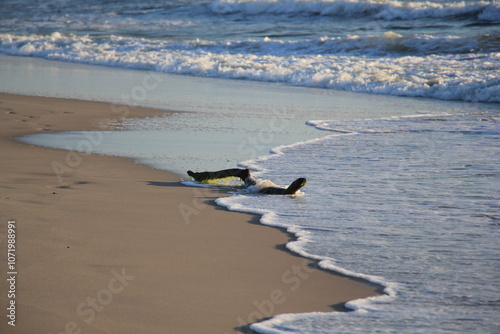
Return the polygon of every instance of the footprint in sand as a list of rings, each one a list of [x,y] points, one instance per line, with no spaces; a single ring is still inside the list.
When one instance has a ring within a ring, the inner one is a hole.
[[[44,131],[49,132],[53,130],[49,127],[53,126],[50,124],[40,124],[38,125],[42,127],[37,128],[38,131]]]
[[[5,108],[1,108],[2,111],[3,109],[5,113],[8,114],[16,114],[16,112],[14,112],[13,113],[12,108],[4,107]]]

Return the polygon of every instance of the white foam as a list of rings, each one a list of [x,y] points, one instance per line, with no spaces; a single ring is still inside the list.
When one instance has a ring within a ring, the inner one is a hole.
[[[174,42],[138,38],[77,36],[54,33],[48,36],[0,34],[0,52],[11,55],[28,56],[90,64],[210,77],[276,82],[282,82],[290,85],[374,93],[379,94],[438,98],[436,99],[493,102],[500,102],[500,53],[482,53],[425,55],[436,50],[447,50],[461,53],[460,49],[482,49],[486,45],[491,45],[492,35],[458,41],[455,37],[438,38],[427,36],[401,37],[395,34],[388,34],[378,37],[367,37],[327,38],[297,42],[265,41],[210,42],[206,41]],[[382,56],[408,49],[420,50],[421,56]],[[294,50],[302,50],[298,55]]]
[[[494,135],[500,135],[497,117],[490,117],[477,124],[471,125],[467,122],[457,121],[452,114],[444,113],[427,113],[416,115],[399,116],[382,118],[375,120],[371,119],[359,120],[329,121],[309,121],[305,123],[318,129],[337,133],[348,134],[363,134],[376,133],[381,134],[385,133],[429,131],[452,132],[463,132]]]
[[[425,333],[430,331],[442,333],[472,328],[491,329],[495,322],[492,318],[494,312],[487,306],[491,298],[487,297],[499,285],[489,278],[498,271],[493,267],[494,232],[487,227],[489,216],[498,210],[498,202],[494,203],[495,191],[491,182],[498,173],[498,150],[495,140],[500,134],[496,113],[423,113],[416,115],[378,119],[308,122],[330,131],[346,131],[325,137],[275,149],[273,155],[246,162],[242,165],[259,167],[259,173],[282,180],[298,173],[311,179],[303,198],[289,199],[280,196],[265,198],[239,195],[217,201],[230,209],[262,214],[262,224],[284,227],[297,238],[286,246],[300,255],[317,260],[321,267],[384,286],[385,296],[351,301],[345,305],[354,312],[344,313],[316,313],[280,315],[251,326],[253,330],[263,333],[307,332],[330,333],[333,325],[338,332],[377,330],[382,332]],[[480,247],[471,239],[476,237],[486,242]],[[478,279],[482,281],[480,289],[474,289]],[[470,287],[464,297],[464,284]],[[467,320],[463,320],[463,314],[468,314]],[[478,273],[474,266],[482,267]]]
[[[217,203],[233,210],[261,214],[263,224],[285,228],[298,238],[286,246],[293,252],[318,260],[321,267],[384,285],[386,296],[348,302],[346,306],[355,311],[347,313],[320,313],[279,316],[252,326],[255,330],[281,333],[291,331],[329,333],[332,327],[341,332],[366,332],[376,328],[385,333],[440,333],[459,332],[474,325],[480,332],[488,332],[497,316],[490,298],[498,291],[498,256],[498,240],[495,227],[498,222],[498,138],[500,134],[497,105],[467,105],[466,114],[462,103],[414,103],[411,107],[423,110],[417,115],[368,119],[310,121],[309,125],[321,125],[324,130],[340,130],[325,137],[274,148],[274,154],[241,163],[259,169],[252,175],[272,180],[279,185],[286,185],[298,177],[305,177],[309,180],[302,196],[258,196],[236,192],[234,196],[218,199]],[[112,140],[113,136],[122,132],[101,133],[105,138],[96,153],[150,158],[155,161],[164,156],[172,158],[172,150],[161,153],[149,143],[138,149],[131,144],[144,141],[144,132],[134,132],[117,140]],[[86,134],[65,133],[30,136],[28,143],[77,150]],[[171,140],[159,140],[162,148]],[[194,161],[188,160],[190,169]],[[200,185],[188,181],[188,185]]]
[[[215,188],[216,186],[217,185],[205,183],[201,183],[191,180],[185,180],[181,182],[181,183],[187,186],[195,187],[208,188]]]

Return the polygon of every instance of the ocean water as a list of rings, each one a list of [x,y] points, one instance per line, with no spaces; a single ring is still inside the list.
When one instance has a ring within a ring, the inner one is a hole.
[[[309,179],[300,196],[258,196],[243,192],[217,201],[232,210],[261,213],[263,224],[284,227],[298,237],[286,246],[294,252],[319,260],[322,267],[384,285],[385,296],[349,302],[347,306],[354,312],[281,315],[251,326],[256,332],[268,333],[498,333],[500,326],[500,260],[499,253],[500,203],[500,124],[500,5],[498,1],[267,0],[171,1],[3,1],[0,6],[0,54],[18,57],[33,57],[72,63],[109,66],[124,73],[120,80],[137,78],[125,70],[133,69],[140,73],[180,74],[215,82],[225,78],[228,86],[242,85],[240,89],[224,88],[223,98],[231,102],[226,105],[216,99],[217,91],[206,94],[206,103],[196,106],[172,99],[159,106],[193,111],[210,106],[203,114],[193,112],[130,122],[121,132],[43,134],[22,139],[30,143],[92,153],[128,156],[156,167],[179,171],[197,166],[249,167],[255,177],[284,186],[301,176]],[[221,147],[221,155],[204,154],[216,134],[222,137],[215,145],[227,143],[234,135],[234,154],[228,157],[229,148]],[[343,104],[341,91],[357,92],[363,106]],[[201,94],[192,80],[193,96]],[[182,149],[176,144],[190,134]],[[255,102],[247,100],[250,91]]]
[[[299,86],[405,96],[430,97],[439,99],[490,102],[500,102],[500,54],[500,3],[493,0],[450,1],[446,0],[418,1],[354,0],[279,0],[151,1],[94,1],[56,0],[50,1],[4,0],[0,7],[0,54],[33,57],[64,61],[196,76],[276,82]]]
[[[302,196],[287,198],[268,196],[249,196],[243,193],[219,199],[218,203],[232,209],[263,214],[262,223],[286,228],[297,236],[298,240],[287,245],[290,250],[319,260],[322,267],[381,284],[385,287],[386,296],[350,302],[346,305],[356,311],[346,314],[330,313],[280,316],[251,327],[262,333],[494,333],[499,329],[500,292],[499,239],[500,215],[500,128],[498,113],[480,112],[445,113],[358,120],[310,121],[311,125],[330,132],[325,137],[275,149],[272,155],[241,163],[255,171],[254,175],[286,185],[299,176],[306,176],[309,180]]]
[[[226,112],[187,113],[129,121],[123,131],[49,133],[27,136],[21,140],[28,143],[65,149],[85,154],[94,153],[132,157],[145,164],[181,173],[188,169],[198,170],[236,167],[235,155],[240,158],[239,167],[249,167],[256,178],[285,187],[299,176],[309,180],[298,196],[256,195],[250,191],[229,190],[234,196],[219,199],[217,203],[232,210],[262,214],[262,224],[285,228],[296,235],[297,240],[286,245],[291,251],[318,260],[321,267],[382,285],[386,291],[383,297],[352,301],[347,304],[353,313],[317,313],[280,315],[251,327],[261,333],[497,333],[500,323],[500,262],[499,258],[500,198],[500,145],[499,105],[457,103],[410,99],[407,112],[413,110],[413,114],[393,116],[351,117],[328,110],[311,114],[331,117],[323,120],[312,119],[301,126],[313,132],[300,130],[301,108],[289,110],[275,118],[266,118],[266,110],[252,107],[244,113]],[[274,147],[268,155],[263,147],[300,138],[304,139],[291,145]],[[205,154],[214,146],[224,154]],[[388,98],[386,104],[407,99]],[[237,124],[245,124],[245,131],[238,129]],[[234,142],[228,145],[228,137]]]

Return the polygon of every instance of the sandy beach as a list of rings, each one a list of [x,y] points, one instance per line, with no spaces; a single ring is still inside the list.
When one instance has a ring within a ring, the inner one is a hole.
[[[224,195],[221,191],[187,187],[181,184],[181,176],[140,165],[129,159],[90,155],[17,143],[13,138],[22,134],[75,130],[112,130],[121,117],[144,117],[169,113],[162,110],[135,108],[75,100],[0,94],[1,208],[0,247],[2,311],[1,333],[247,333],[249,323],[283,313],[342,311],[345,301],[376,295],[379,287],[318,269],[314,262],[292,254],[284,246],[292,237],[279,229],[260,225],[256,215],[231,212],[214,204],[216,198]],[[7,225],[9,220],[15,221],[16,263],[15,298],[6,299],[7,283]],[[10,300],[15,300],[15,327],[8,324],[7,309]],[[93,132],[82,145],[98,145],[102,132]]]

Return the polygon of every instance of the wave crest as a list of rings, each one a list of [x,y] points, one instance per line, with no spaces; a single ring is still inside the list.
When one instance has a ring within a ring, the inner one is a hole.
[[[461,54],[435,54],[432,50],[446,44],[447,38],[419,37],[404,37],[393,33],[382,36],[366,38],[351,37],[289,42],[264,40],[258,41],[215,42],[203,41],[177,42],[113,36],[103,37],[76,36],[54,33],[48,36],[35,35],[23,36],[8,34],[0,34],[0,53],[18,56],[27,56],[97,65],[101,65],[176,74],[285,83],[290,85],[404,96],[430,97],[439,99],[490,102],[500,102],[500,80],[497,75],[500,68],[500,53],[492,52],[486,54],[480,45],[481,37],[474,43],[464,39],[462,45],[449,37],[449,46],[465,52]],[[404,54],[404,48],[418,48],[430,54],[414,55]],[[498,37],[483,36],[483,40],[498,49]],[[397,56],[383,49],[402,49],[403,55]],[[479,46],[477,52],[465,53],[466,48]]]
[[[229,0],[217,0],[210,3],[209,7],[212,12],[219,15],[241,14],[248,15],[303,15],[310,16],[314,15],[344,17],[351,17],[370,16],[376,19],[391,20],[455,17],[468,17],[473,16],[481,20],[498,22],[500,20],[498,15],[499,5],[488,1],[456,2],[433,3],[428,1],[421,1],[411,2],[372,0],[365,1],[355,0],[290,0],[286,1],[274,0],[253,0],[249,1]]]

